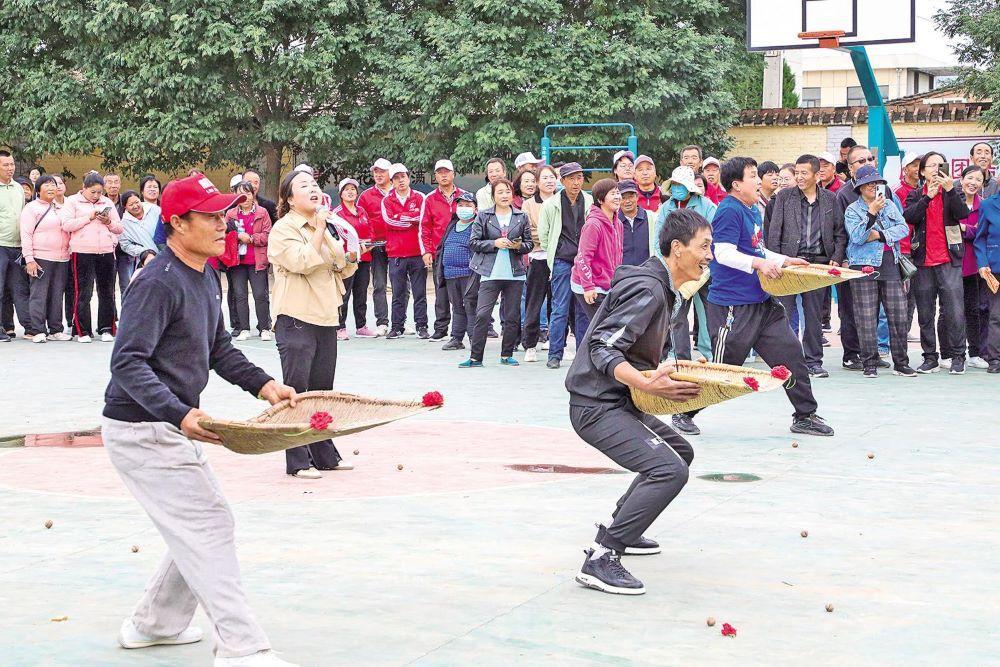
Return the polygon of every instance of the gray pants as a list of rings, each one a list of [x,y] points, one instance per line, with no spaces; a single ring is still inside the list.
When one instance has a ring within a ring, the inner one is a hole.
[[[657,418],[640,412],[627,404],[621,407],[609,406],[570,406],[570,419],[575,430],[582,439],[606,455],[619,465],[638,474],[626,492],[618,501],[611,525],[600,531],[596,541],[603,546],[622,552],[626,547],[636,544],[642,535],[683,488],[689,478],[689,467],[693,459],[693,449],[686,440]]]
[[[30,326],[26,325],[25,329],[38,333],[56,334],[63,332],[62,319],[63,296],[69,272],[69,263],[52,261],[41,259],[35,260],[43,271],[40,278],[29,278],[29,300]]]
[[[935,318],[940,307],[939,323],[941,327],[940,351],[941,357],[951,359],[957,358],[964,359],[966,354],[966,327],[964,309],[964,291],[961,266],[953,266],[949,263],[932,267],[919,267],[912,280],[912,287],[915,293],[923,358],[937,361],[938,357],[938,345]]]
[[[139,632],[156,638],[176,635],[188,627],[199,603],[214,625],[215,653],[217,657],[240,657],[271,648],[269,642],[252,614],[241,583],[234,539],[234,518],[200,444],[186,438],[178,428],[163,422],[128,423],[104,418],[102,428],[105,450],[126,486],[149,516],[165,541],[168,551],[148,584],[144,595],[133,612],[132,621]]]

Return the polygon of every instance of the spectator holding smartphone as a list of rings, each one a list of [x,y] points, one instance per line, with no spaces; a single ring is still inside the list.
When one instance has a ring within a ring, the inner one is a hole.
[[[969,357],[967,366],[978,369],[988,369],[988,364],[983,357],[983,350],[987,333],[986,328],[986,321],[988,317],[988,302],[985,283],[979,275],[973,243],[978,228],[979,212],[984,194],[984,186],[989,178],[988,173],[981,167],[975,164],[965,168],[962,172],[960,184],[962,199],[968,210],[968,217],[964,218],[960,223],[964,245],[964,251],[962,268],[963,282],[964,308]]]
[[[959,222],[968,216],[968,210],[952,180],[945,170],[946,158],[938,152],[928,152],[921,161],[919,169],[923,185],[908,195],[904,212],[905,220],[914,228],[911,246],[912,258],[918,269],[913,279],[924,362],[916,371],[922,373],[936,373],[940,370],[935,323],[939,303],[942,325],[941,356],[951,359],[951,374],[965,374],[966,341],[962,265],[964,246]]]
[[[74,295],[74,310],[72,328],[78,342],[90,343],[95,335],[92,324],[91,303],[96,283],[98,297],[98,314],[97,331],[103,342],[114,342],[116,268],[115,251],[123,227],[113,202],[104,195],[104,182],[99,173],[92,171],[85,175],[81,192],[67,198],[63,209],[62,229],[70,234],[71,272]]]
[[[47,341],[68,341],[71,337],[63,332],[62,319],[62,301],[68,274],[69,253],[69,234],[62,229],[60,214],[63,207],[54,201],[57,190],[55,179],[50,175],[39,177],[36,187],[39,197],[25,206],[20,216],[20,231],[26,272],[29,278],[29,322],[25,328],[34,333],[31,339],[33,343],[43,343]]]

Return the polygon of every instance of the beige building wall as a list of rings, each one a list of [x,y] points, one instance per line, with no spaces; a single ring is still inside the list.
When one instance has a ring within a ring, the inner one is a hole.
[[[839,107],[847,105],[847,88],[860,85],[856,72],[851,70],[803,71],[800,82],[801,88],[821,88],[819,107]],[[914,76],[913,71],[908,69],[884,68],[874,70],[877,84],[889,86],[888,98],[895,99],[916,93],[911,82]],[[930,87],[930,79],[928,75],[918,72],[920,91],[927,91]]]
[[[779,164],[793,161],[802,154],[823,152],[827,145],[827,126],[737,126],[729,131],[735,143],[726,156],[743,155],[749,156],[759,161],[771,160]],[[944,122],[940,123],[894,123],[893,127],[898,139],[930,137],[950,137],[979,136],[987,134],[986,127],[974,122]],[[853,125],[852,136],[860,143],[866,143],[868,132],[867,124]]]
[[[40,166],[48,173],[57,173],[66,174],[67,194],[73,194],[81,187],[84,174],[91,170],[96,170],[104,173],[101,164],[101,157],[97,155],[53,155],[43,157],[40,161]],[[221,191],[228,191],[229,182],[232,175],[236,174],[236,167],[228,169],[207,170],[206,174]],[[154,171],[154,175],[165,185],[167,181],[185,175],[187,171],[171,172]],[[123,177],[123,191],[138,188],[138,179]]]

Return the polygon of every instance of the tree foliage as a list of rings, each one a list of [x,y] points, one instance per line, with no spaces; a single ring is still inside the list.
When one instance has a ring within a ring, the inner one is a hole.
[[[635,123],[642,151],[673,159],[681,145],[698,141],[714,152],[724,150],[737,105],[726,84],[754,75],[742,45],[742,0],[689,0],[684,3],[625,0],[402,0],[265,0],[237,5],[228,0],[86,0],[53,4],[51,0],[5,0],[0,6],[0,91],[0,140],[32,153],[101,153],[106,165],[134,174],[154,169],[179,170],[195,164],[250,163],[262,159],[273,189],[282,154],[304,152],[326,172],[357,173],[379,154],[422,166],[448,154],[461,172],[478,170],[486,157],[537,148],[542,127],[548,123],[621,121]]]
[[[761,107],[763,100],[763,86],[765,66],[764,54],[760,52],[747,52],[742,55],[742,65],[744,69],[736,69],[741,78],[728,85],[739,109],[756,109]],[[797,108],[799,104],[799,96],[795,93],[796,77],[786,61],[783,62],[782,108]]]
[[[1000,5],[994,2],[982,2],[970,0],[950,0],[949,6],[938,13],[935,18],[938,27],[955,42],[953,47],[962,66],[957,84],[974,96],[995,101],[1000,100]],[[991,131],[1000,128],[1000,107],[995,104],[983,114],[983,121]]]

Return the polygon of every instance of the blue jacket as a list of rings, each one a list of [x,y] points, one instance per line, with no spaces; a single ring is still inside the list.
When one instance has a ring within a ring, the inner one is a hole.
[[[890,200],[877,216],[872,216],[868,210],[868,206],[862,198],[858,199],[848,206],[845,212],[845,225],[848,235],[847,258],[848,264],[878,267],[882,262],[884,245],[888,244],[892,248],[895,262],[899,262],[899,241],[909,235],[909,228],[902,215],[894,202]],[[885,243],[879,240],[869,242],[867,238],[871,230],[876,227],[885,236]]]
[[[973,243],[978,267],[982,268],[989,267],[993,273],[1000,274],[1000,197],[995,195],[982,201],[979,213],[978,231]]]
[[[651,232],[651,253],[661,257],[658,240],[665,221],[670,212],[678,209],[678,201],[672,198],[668,198],[665,203],[661,205],[657,213],[655,224]],[[716,213],[717,206],[707,197],[692,193],[686,208],[699,213],[711,223]]]

